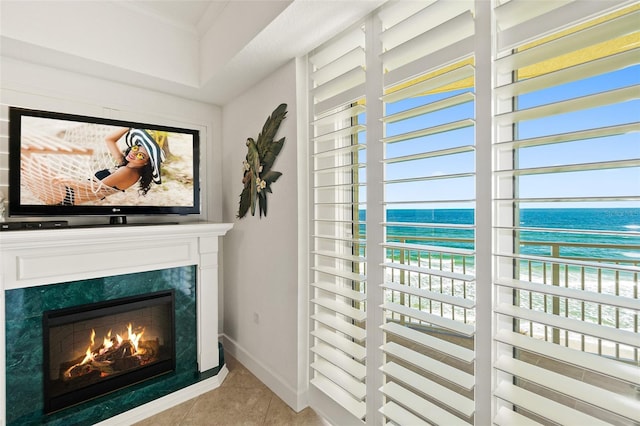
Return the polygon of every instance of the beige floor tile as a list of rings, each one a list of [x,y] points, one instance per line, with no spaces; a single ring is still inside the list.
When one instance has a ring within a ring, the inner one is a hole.
[[[222,384],[220,388],[255,388],[264,390],[268,390],[267,386],[265,385],[245,367],[232,357],[225,355],[225,360],[229,373]]]
[[[167,410],[136,424],[136,426],[255,426],[261,425],[296,426],[330,426],[309,407],[297,414],[279,398],[265,385],[245,367],[232,357],[225,353],[225,360],[229,373],[220,387],[177,406]]]
[[[233,392],[229,386],[226,390],[221,388],[202,395],[197,398],[193,407],[180,425],[252,425],[263,425],[267,412],[274,394],[267,389],[249,388],[243,388],[233,389]]]
[[[274,395],[268,410],[264,424],[266,425],[283,426],[329,426],[329,423],[324,420],[311,409],[307,407],[307,408],[298,413],[293,410],[278,397]]]
[[[196,402],[195,397],[194,399],[187,401],[172,408],[159,413],[136,424],[136,426],[172,426],[181,424],[183,420]]]

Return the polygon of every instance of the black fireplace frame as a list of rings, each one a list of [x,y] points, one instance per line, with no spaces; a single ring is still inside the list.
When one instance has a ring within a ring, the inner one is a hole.
[[[42,316],[43,358],[43,410],[45,414],[50,414],[104,395],[139,383],[158,376],[174,372],[176,368],[175,294],[175,289],[162,291],[75,306],[61,309],[45,311]],[[89,320],[151,306],[159,303],[165,303],[170,304],[170,330],[172,342],[170,359],[162,360],[139,368],[122,375],[108,377],[101,381],[57,396],[51,396],[51,381],[49,380],[50,356],[49,350],[50,338],[49,328],[80,321]]]

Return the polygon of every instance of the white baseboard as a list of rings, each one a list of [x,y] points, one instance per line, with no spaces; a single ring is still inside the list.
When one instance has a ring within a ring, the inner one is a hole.
[[[222,384],[229,371],[225,365],[220,370],[217,375],[201,381],[160,398],[115,416],[96,424],[99,426],[123,426],[132,424],[143,420],[198,396],[202,394],[217,388]]]
[[[271,371],[254,356],[247,351],[235,341],[224,334],[220,334],[220,340],[223,345],[225,353],[228,353],[235,358],[242,364],[292,409],[298,413],[308,406],[306,390],[301,392],[297,391],[293,388],[280,377]]]

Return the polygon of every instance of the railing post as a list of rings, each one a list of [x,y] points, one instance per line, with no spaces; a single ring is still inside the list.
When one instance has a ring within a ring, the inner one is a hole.
[[[399,260],[400,264],[404,265],[405,263],[405,250],[401,248],[399,255],[400,256]],[[405,272],[404,270],[400,270],[400,284],[405,284]],[[400,304],[404,306],[405,302],[405,293],[401,293],[400,296]],[[404,326],[406,320],[405,316],[401,314],[400,321]],[[400,241],[404,244],[406,243],[406,239],[401,237]]]
[[[560,286],[560,265],[556,262],[552,262],[552,285],[556,286]],[[552,296],[552,312],[555,316],[560,314],[560,298],[557,296]],[[560,255],[560,246],[557,244],[552,244],[551,247],[552,252],[551,255],[553,259],[558,259]],[[560,329],[554,328],[552,331],[552,335],[553,343],[560,344]]]

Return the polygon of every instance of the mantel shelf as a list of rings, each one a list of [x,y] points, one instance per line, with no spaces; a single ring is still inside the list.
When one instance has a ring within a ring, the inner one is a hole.
[[[47,247],[73,244],[79,240],[84,243],[88,241],[93,244],[103,241],[127,241],[127,239],[156,239],[160,236],[165,238],[209,235],[210,236],[222,236],[234,226],[229,223],[195,222],[191,223],[171,224],[140,224],[66,227],[54,229],[0,231],[0,252],[19,247]]]

